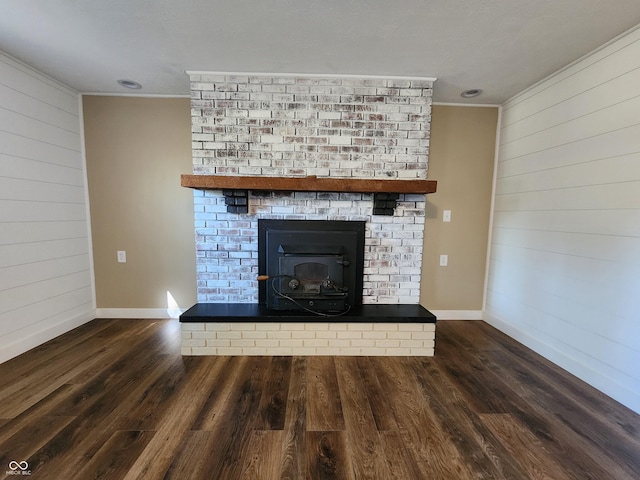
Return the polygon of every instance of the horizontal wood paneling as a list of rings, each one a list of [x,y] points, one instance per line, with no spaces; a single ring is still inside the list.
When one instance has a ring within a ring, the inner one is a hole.
[[[508,230],[496,227],[494,234],[494,239],[497,244],[501,243],[516,246],[523,248],[549,252],[562,255],[567,255],[607,261],[618,263],[620,267],[640,264],[640,245],[635,237],[629,237],[598,235],[589,235],[561,232],[544,232],[532,230],[512,229]]]
[[[576,164],[560,165],[548,168],[542,167],[535,171],[517,173],[502,177],[497,194],[513,193],[538,190],[543,180],[545,189],[555,189],[581,186],[591,183],[596,179],[599,184],[606,184],[626,182],[631,178],[638,178],[640,174],[640,152],[626,154],[586,161]]]
[[[38,100],[43,109],[47,106],[52,106],[71,115],[78,116],[78,110],[76,107],[77,97],[77,93],[23,64],[3,55],[0,64],[0,78],[2,78],[2,85],[10,88],[15,91]]]
[[[0,84],[0,95],[6,99],[3,103],[3,109],[10,111],[19,116],[36,120],[36,121],[47,124],[66,131],[79,133],[78,112],[68,112],[56,105],[43,102],[41,98],[36,98],[27,93],[15,89],[4,84]]]
[[[634,125],[640,124],[638,113],[640,109],[640,94],[628,100],[607,107],[547,129],[524,136],[520,139],[501,145],[500,149],[505,158],[515,158],[535,152],[540,152],[619,130]],[[590,98],[585,98],[583,102],[588,102]]]
[[[48,329],[52,324],[63,323],[74,316],[85,316],[91,307],[91,297],[90,287],[86,286],[32,303],[23,307],[0,314],[0,325],[2,325],[4,338],[8,344],[18,338],[14,332],[20,332],[19,336],[37,335],[40,331]]]
[[[79,99],[77,93],[0,53],[0,362],[5,360],[93,317],[92,283],[89,253],[86,197],[80,133]]]
[[[8,178],[30,180],[36,182],[46,182],[64,185],[84,186],[84,175],[81,167],[71,167],[48,162],[0,154],[0,161],[3,165],[3,170],[4,176]]]
[[[47,202],[50,198],[55,198],[57,203],[62,203],[84,205],[84,187],[50,182],[36,181],[25,179],[4,178],[0,177],[0,191],[2,191],[1,197],[22,201],[31,202]]]
[[[500,168],[497,173],[499,179],[521,174],[541,172],[567,166],[578,165],[585,165],[590,162],[612,160],[618,157],[628,155],[634,155],[638,153],[636,142],[640,135],[640,125],[633,125],[616,131],[603,134],[577,142],[562,145],[552,149],[533,152],[516,158],[505,158],[500,161]]]
[[[63,294],[83,287],[88,284],[88,269],[74,273],[62,274],[54,278],[40,280],[15,287],[0,292],[0,311],[1,313],[23,307],[31,303],[37,302]]]
[[[69,167],[70,168],[81,169],[81,165],[78,161],[77,155],[70,153],[70,150],[64,147],[45,142],[37,138],[24,137],[16,134],[7,132],[0,130],[0,144],[2,148],[1,154],[12,156],[18,159],[25,159],[39,161],[45,163]]]
[[[75,256],[60,258],[33,263],[22,264],[4,268],[3,271],[6,275],[0,278],[0,296],[3,290],[25,286],[33,283],[34,278],[38,278],[38,281],[48,280],[79,272],[87,272],[88,254],[80,254]],[[5,307],[1,303],[0,307]]]
[[[502,228],[568,232],[588,234],[605,234],[621,236],[640,236],[640,212],[634,209],[622,210],[624,209],[586,210],[562,210],[558,211],[536,210],[502,211],[495,214],[500,220]]]
[[[505,145],[535,133],[540,132],[593,113],[619,103],[634,99],[638,95],[634,87],[640,83],[640,68],[632,67],[633,69],[624,73],[608,82],[586,89],[587,85],[582,86],[583,92],[568,92],[568,97],[559,103],[551,106],[535,115],[524,118],[510,126],[504,137],[501,137],[501,143]],[[629,69],[629,64],[623,66]]]
[[[72,257],[77,255],[88,254],[89,250],[86,236],[74,238],[70,236],[68,238],[42,242],[31,242],[27,239],[22,243],[13,244],[2,247],[4,254],[0,261],[0,268],[5,267],[38,262],[60,258]]]
[[[637,86],[640,82],[640,32],[639,28],[511,100],[504,106],[495,195],[494,219],[486,307],[487,318],[527,344],[635,410],[640,411],[640,330],[636,315],[640,308],[640,169],[640,96]]]
[[[57,146],[76,152],[80,151],[79,144],[80,136],[78,131],[70,131],[56,125],[53,125],[39,119],[20,114],[3,108],[0,117],[0,130],[15,135],[30,138],[34,137],[34,132],[37,136],[37,140],[40,142]]]
[[[3,200],[6,209],[0,212],[0,222],[44,222],[86,220],[86,210],[82,204],[70,203],[57,203],[41,201],[7,200]]]
[[[563,102],[575,95],[609,82],[621,75],[632,70],[637,67],[637,50],[640,39],[640,30],[636,29],[569,66],[513,98],[505,104],[504,113],[509,117],[502,123],[505,127],[512,126],[517,122],[532,115],[536,115],[546,109]]]
[[[7,222],[3,224],[6,228],[0,230],[0,245],[6,245],[23,243],[27,241],[31,243],[55,240],[59,240],[67,238],[76,238],[87,237],[86,224],[84,219],[78,219],[80,220],[48,222]]]
[[[640,179],[630,179],[626,182],[620,182],[609,184],[598,184],[598,178],[592,178],[593,183],[564,189],[545,188],[545,184],[541,183],[539,189],[535,191],[529,191],[500,195],[496,195],[496,211],[511,210],[553,210],[560,209],[567,210],[640,208],[640,195],[636,195],[640,188]]]

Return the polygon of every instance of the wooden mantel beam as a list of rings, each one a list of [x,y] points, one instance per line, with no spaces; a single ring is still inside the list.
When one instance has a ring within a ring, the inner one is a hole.
[[[196,189],[213,189],[218,190],[227,189],[275,191],[304,191],[327,192],[378,193],[406,193],[427,194],[436,192],[437,181],[420,179],[410,180],[396,180],[336,178],[311,176],[303,177],[276,177],[242,176],[198,175],[182,174],[181,179],[181,186]]]

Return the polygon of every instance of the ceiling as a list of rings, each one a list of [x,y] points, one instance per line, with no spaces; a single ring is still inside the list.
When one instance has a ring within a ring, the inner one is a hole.
[[[640,0],[195,0],[1,0],[0,5],[0,50],[83,93],[133,93],[115,82],[121,78],[135,80],[144,86],[134,93],[153,95],[189,95],[188,71],[330,74],[437,77],[433,98],[439,102],[499,104],[548,75],[640,23]],[[471,100],[460,98],[461,90],[484,89],[484,94]]]

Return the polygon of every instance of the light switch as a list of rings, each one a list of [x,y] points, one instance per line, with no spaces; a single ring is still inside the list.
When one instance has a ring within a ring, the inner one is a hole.
[[[118,263],[126,263],[126,251],[117,251],[117,259]]]
[[[448,266],[448,255],[440,255],[440,266]]]
[[[444,210],[443,213],[443,222],[451,222],[451,210]]]

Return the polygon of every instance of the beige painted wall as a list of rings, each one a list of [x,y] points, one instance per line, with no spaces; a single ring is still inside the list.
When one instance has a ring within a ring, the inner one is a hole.
[[[498,107],[464,107],[435,105],[432,111],[431,140],[428,177],[438,181],[437,193],[427,196],[427,206],[423,256],[421,304],[431,310],[478,310],[482,309],[495,147],[495,142],[498,113]],[[440,254],[449,255],[449,267],[439,267]],[[442,221],[443,210],[452,210],[452,219],[449,224]]]
[[[97,302],[97,308],[168,308],[167,291],[173,296],[180,308],[188,308],[196,302],[196,294],[193,198],[191,190],[180,186],[180,174],[192,171],[191,150],[190,105],[189,98],[157,98],[94,96],[83,96],[85,136]],[[128,263],[117,263],[116,250],[126,250]]]

